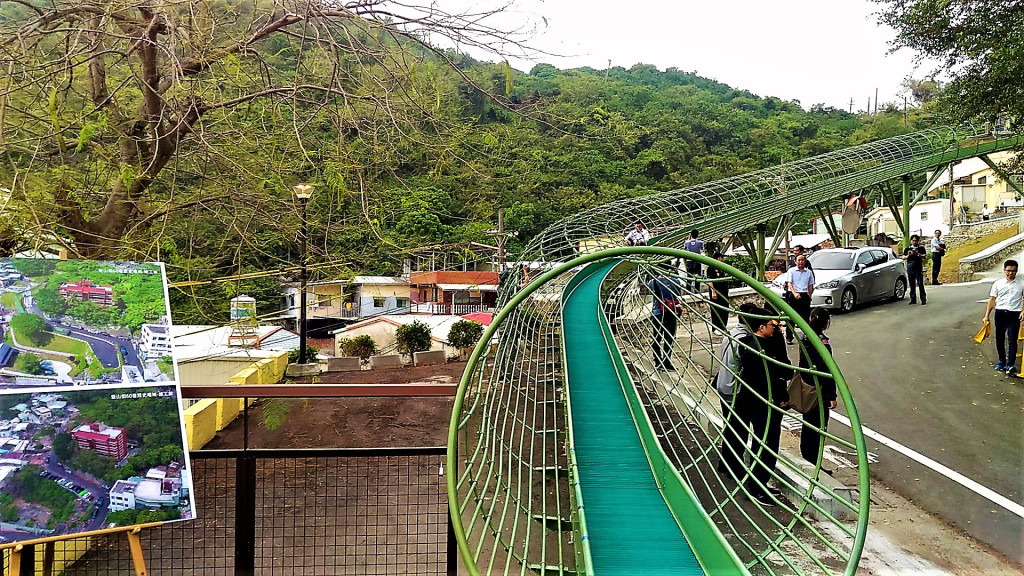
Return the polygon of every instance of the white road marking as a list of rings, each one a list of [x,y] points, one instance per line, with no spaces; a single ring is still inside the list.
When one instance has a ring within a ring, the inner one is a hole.
[[[956,471],[917,452],[865,426],[861,428],[866,436],[882,444],[957,483],[1023,519],[1024,517],[1024,507]],[[830,418],[848,427],[850,426],[850,421],[846,416],[833,411]]]

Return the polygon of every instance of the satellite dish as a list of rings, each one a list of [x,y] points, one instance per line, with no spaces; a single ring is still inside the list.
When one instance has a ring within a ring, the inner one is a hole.
[[[842,228],[845,233],[851,234],[855,234],[861,223],[867,202],[862,196],[853,196],[846,201],[843,208],[841,220]]]

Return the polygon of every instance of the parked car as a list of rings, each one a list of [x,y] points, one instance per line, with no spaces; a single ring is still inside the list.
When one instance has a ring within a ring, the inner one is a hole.
[[[905,298],[908,285],[908,279],[905,262],[890,249],[883,247],[850,247],[818,250],[808,257],[815,275],[815,285],[810,305],[849,312],[858,304],[881,300],[901,300]],[[783,273],[772,282],[771,288],[781,295],[788,276]]]

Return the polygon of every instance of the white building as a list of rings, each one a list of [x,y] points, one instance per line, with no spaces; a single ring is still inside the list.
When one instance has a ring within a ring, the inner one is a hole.
[[[351,282],[355,302],[360,316],[364,317],[386,313],[403,313],[409,310],[411,289],[409,281],[400,277],[380,276],[355,276]]]
[[[128,480],[117,480],[109,493],[109,510],[112,512],[135,509],[135,491],[137,484]]]
[[[910,208],[910,227],[909,234],[917,234],[926,239],[932,236],[935,230],[941,230],[944,235],[950,231],[950,201],[947,199],[923,200]],[[901,236],[896,220],[890,209],[884,206],[872,209],[865,215],[867,233],[869,237],[882,233],[895,237]],[[897,207],[898,213],[902,214],[902,207]]]
[[[271,326],[258,326],[256,346],[247,348],[230,346],[231,326],[185,325],[173,325],[171,330],[181,383],[187,385],[225,383],[238,372],[251,366],[256,362],[282,351],[290,351],[299,347],[298,335],[281,327]]]
[[[981,158],[976,157],[963,160],[953,165],[953,176],[951,181],[948,168],[943,170],[928,190],[929,196],[934,196],[945,190],[952,188],[952,195],[958,209],[963,206],[970,214],[978,215],[986,203],[991,210],[1024,205],[1024,200],[1015,188],[989,167]],[[1001,151],[988,156],[997,165],[1014,158],[1015,153],[1011,151]],[[1019,186],[1022,180],[1020,174],[1007,175]]]
[[[156,324],[143,324],[141,327],[141,341],[139,347],[139,355],[142,360],[153,359],[158,359],[165,356],[171,356],[172,348],[172,340],[168,326]]]

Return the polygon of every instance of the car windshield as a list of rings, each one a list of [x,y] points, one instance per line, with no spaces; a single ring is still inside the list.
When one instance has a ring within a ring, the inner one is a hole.
[[[857,252],[827,252],[821,251],[815,253],[810,256],[811,266],[816,270],[851,270]]]

